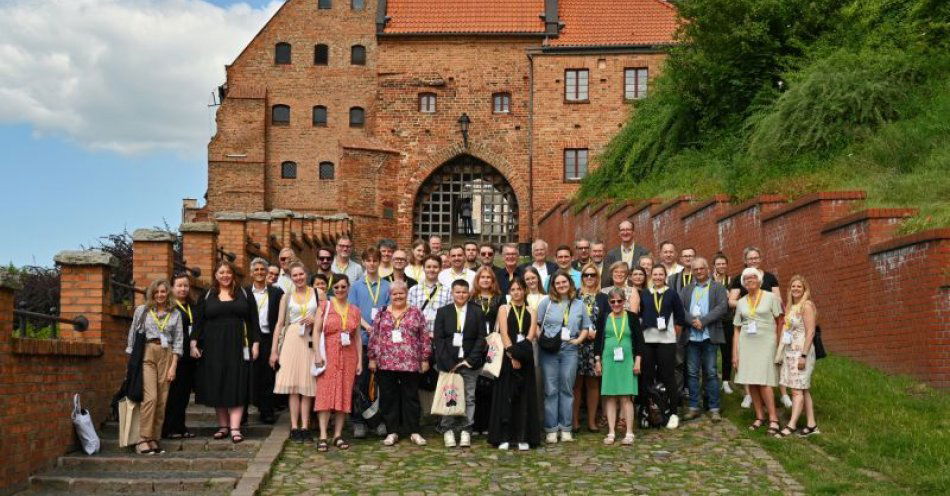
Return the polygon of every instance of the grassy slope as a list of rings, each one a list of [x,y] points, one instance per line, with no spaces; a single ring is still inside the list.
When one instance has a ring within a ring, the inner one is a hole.
[[[797,438],[773,439],[764,435],[764,429],[754,433],[742,430],[778,459],[790,474],[803,483],[808,494],[950,494],[950,396],[904,377],[890,376],[846,358],[833,356],[818,362],[812,385],[817,421],[823,434],[806,439]],[[724,397],[724,413],[742,429],[754,420],[750,410],[739,409],[740,394]]]

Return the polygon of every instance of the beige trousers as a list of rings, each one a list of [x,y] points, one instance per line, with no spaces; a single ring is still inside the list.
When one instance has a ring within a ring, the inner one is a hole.
[[[167,373],[172,361],[173,354],[170,349],[163,348],[160,344],[152,343],[146,343],[144,352],[142,373],[143,385],[143,400],[141,404],[140,421],[140,438],[148,440],[155,440],[159,438],[164,420],[166,405],[170,382],[166,381]]]

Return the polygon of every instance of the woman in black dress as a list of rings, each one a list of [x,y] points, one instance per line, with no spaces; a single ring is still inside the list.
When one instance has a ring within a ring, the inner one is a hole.
[[[499,307],[506,302],[501,294],[494,271],[489,266],[483,266],[476,272],[471,300],[480,309],[484,316],[486,324],[485,335],[495,330]],[[495,380],[484,376],[479,376],[477,383],[475,396],[476,402],[473,431],[477,433],[486,433],[489,429],[489,422],[493,392],[493,387]]]
[[[215,270],[211,289],[198,301],[196,321],[191,338],[191,355],[198,360],[196,388],[198,402],[216,409],[219,428],[213,437],[221,440],[230,433],[232,442],[238,443],[244,440],[240,427],[244,406],[250,401],[252,361],[256,359],[259,351],[260,332],[257,309],[253,299],[237,283],[233,265],[226,261],[220,261]]]
[[[509,290],[510,303],[500,307],[498,324],[506,350],[499,378],[495,381],[488,439],[491,444],[503,450],[516,448],[523,451],[540,444],[541,439],[537,389],[533,349],[533,344],[537,338],[538,332],[535,312],[526,304],[527,287],[523,278],[519,275],[511,282]]]

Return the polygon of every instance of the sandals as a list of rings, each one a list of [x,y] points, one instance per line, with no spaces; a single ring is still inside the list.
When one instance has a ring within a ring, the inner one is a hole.
[[[806,426],[801,429],[798,434],[801,437],[808,437],[812,435],[820,434],[817,424],[810,427]]]
[[[333,445],[340,450],[346,450],[350,448],[350,444],[343,438],[342,437],[338,437],[333,440]]]
[[[615,435],[613,434],[607,434],[604,439],[603,442],[604,445],[613,445],[615,441]]]
[[[230,429],[231,436],[231,440],[233,444],[238,444],[244,441],[244,437],[241,432],[240,428],[236,429]]]
[[[212,435],[213,439],[218,440],[222,440],[227,436],[229,432],[229,428],[226,426],[220,426],[218,430]]]
[[[622,440],[620,445],[629,446],[634,444],[635,437],[634,433],[630,432],[628,432]]]
[[[757,419],[747,428],[751,431],[755,431],[763,426],[765,422],[765,419]]]
[[[795,433],[795,429],[789,425],[784,426],[779,432],[774,435],[777,439],[779,439],[790,436]]]
[[[318,440],[317,447],[317,451],[320,452],[327,452],[329,449],[328,440],[326,439],[322,439],[322,438]]]
[[[143,440],[133,445],[133,450],[136,454],[145,455],[151,455],[156,453],[153,450],[150,445],[150,440]],[[145,445],[146,449],[142,450],[139,450],[139,446]]]
[[[779,434],[779,422],[777,421],[769,421],[769,426],[766,432],[767,435],[772,436]]]

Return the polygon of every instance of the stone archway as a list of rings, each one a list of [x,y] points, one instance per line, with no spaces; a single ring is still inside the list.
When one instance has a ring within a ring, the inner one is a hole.
[[[413,237],[426,238],[432,235],[439,235],[449,245],[471,240],[498,244],[518,241],[519,205],[515,190],[502,173],[485,161],[470,154],[460,154],[443,163],[428,176],[418,190],[413,203],[412,223]]]

